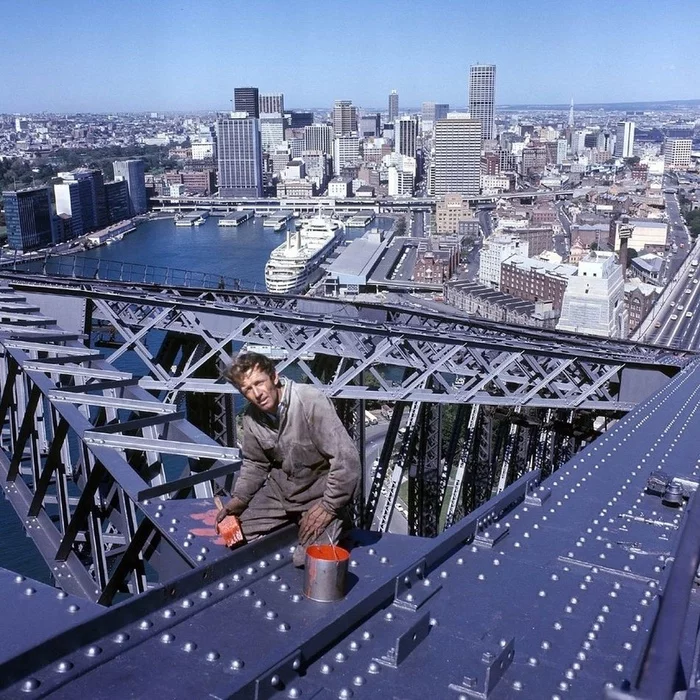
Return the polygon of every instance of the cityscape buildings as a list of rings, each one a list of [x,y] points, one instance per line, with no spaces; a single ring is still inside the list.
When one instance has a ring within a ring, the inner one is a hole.
[[[332,119],[332,125],[335,136],[346,136],[357,131],[357,110],[350,100],[337,100],[334,104]]]
[[[259,114],[274,114],[280,117],[284,115],[284,97],[283,93],[259,94]]]
[[[130,211],[131,215],[137,215],[146,213],[148,206],[145,185],[145,165],[143,160],[138,159],[119,160],[113,162],[115,180],[122,179],[126,181],[129,194]]]
[[[418,127],[418,122],[413,116],[404,116],[394,122],[394,131],[395,149],[397,153],[415,158],[417,149]]]
[[[477,64],[470,67],[469,97],[469,111],[471,118],[479,121],[481,125],[482,139],[493,139],[495,135],[495,89],[496,65],[483,65]]]
[[[664,166],[666,170],[686,169],[690,167],[692,147],[692,138],[667,138],[664,143]]]
[[[470,196],[478,195],[480,186],[481,134],[481,121],[472,119],[461,113],[449,113],[446,119],[437,122],[435,128],[435,158],[434,195],[439,196],[454,193]]]
[[[259,120],[249,116],[247,112],[233,112],[229,118],[217,119],[216,127],[218,158],[218,179],[219,191],[222,196],[235,196],[260,197],[263,193],[262,164],[262,147],[260,133]]]
[[[399,115],[399,96],[397,90],[392,90],[389,95],[388,102],[388,121],[393,123],[397,119]]]
[[[334,139],[333,127],[323,124],[316,124],[304,127],[303,136],[303,150],[308,151],[319,151],[330,156],[333,151],[333,137]]]
[[[617,125],[616,134],[614,156],[621,158],[631,158],[634,154],[635,123],[630,121],[620,121]]]
[[[19,251],[27,251],[47,245],[52,242],[53,232],[51,203],[49,189],[44,187],[3,192],[4,211],[6,220],[8,241],[12,248]]]
[[[257,87],[240,87],[234,89],[234,112],[246,112],[250,118],[258,118],[260,114],[260,108],[259,91]]]

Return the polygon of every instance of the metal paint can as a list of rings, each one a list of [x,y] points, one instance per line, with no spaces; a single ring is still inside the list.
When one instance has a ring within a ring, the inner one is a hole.
[[[350,553],[342,547],[330,544],[314,544],[306,548],[304,594],[307,598],[319,602],[331,602],[343,599],[345,595],[346,578]]]

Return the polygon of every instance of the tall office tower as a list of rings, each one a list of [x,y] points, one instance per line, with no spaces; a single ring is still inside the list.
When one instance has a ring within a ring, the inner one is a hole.
[[[72,237],[81,236],[92,228],[89,223],[86,225],[83,219],[83,209],[81,201],[80,182],[75,180],[66,180],[62,182],[54,185],[54,193],[56,208],[56,212],[59,216],[63,215],[71,217],[71,231]]]
[[[568,127],[573,129],[574,125],[574,101],[572,97],[571,101],[568,120]]]
[[[247,112],[249,117],[254,118],[258,118],[260,113],[259,104],[259,90],[255,87],[243,87],[234,89],[234,112]]]
[[[327,155],[332,155],[334,132],[333,127],[323,124],[316,124],[304,127],[304,138],[303,151],[320,151]]]
[[[264,151],[269,152],[273,150],[285,140],[284,135],[284,117],[275,113],[262,113],[260,119],[260,130],[262,147]]]
[[[389,95],[388,102],[388,122],[394,122],[398,118],[399,112],[399,96],[397,90],[392,90]]]
[[[480,163],[482,136],[481,131],[481,122],[477,119],[471,119],[460,113],[451,113],[445,119],[437,122],[435,128],[435,167],[434,192],[437,197],[452,193],[458,193],[467,196],[479,195],[480,183]]]
[[[314,124],[314,116],[312,112],[307,112],[293,111],[285,115],[288,120],[290,128],[300,128]]]
[[[9,191],[3,192],[8,241],[10,247],[16,250],[25,251],[45,246],[52,242],[52,215],[49,188],[33,188],[17,191]]]
[[[381,130],[381,115],[377,113],[375,114],[369,114],[361,116],[360,123],[359,134],[360,138],[375,137],[380,136]]]
[[[218,182],[220,195],[226,197],[261,197],[263,181],[262,176],[262,151],[259,120],[249,116],[244,112],[233,112],[230,117],[217,120],[216,125],[218,152]]]
[[[334,139],[333,162],[335,175],[340,175],[344,168],[352,168],[358,165],[360,159],[359,150],[359,139],[355,136],[341,136]]]
[[[259,114],[273,114],[281,116],[284,114],[284,97],[283,93],[271,93],[269,94],[261,94],[259,97]]]
[[[127,159],[129,160],[115,161],[113,163],[115,180],[124,179],[127,183],[129,193],[130,213],[132,216],[146,213],[148,206],[145,183],[145,164],[143,160],[137,159]]]
[[[75,222],[82,232],[98,229],[107,225],[107,211],[102,171],[95,169],[80,168],[69,172],[59,172],[58,176],[65,182],[73,182],[77,184],[78,195],[73,195],[74,206],[77,196],[81,212],[79,216],[82,222]],[[69,208],[57,211],[58,214],[66,214],[72,217],[77,216],[75,212],[70,211],[70,206],[66,204]],[[61,202],[66,202],[67,191],[61,190]]]
[[[128,218],[130,210],[128,184],[125,179],[117,181],[105,183],[105,195],[107,207],[108,223],[111,224]]]
[[[470,118],[479,120],[482,126],[482,139],[493,139],[495,135],[494,111],[495,107],[495,87],[496,65],[477,65],[470,66],[469,103]]]
[[[436,122],[442,119],[445,119],[449,110],[449,104],[429,102],[425,102],[422,104],[421,123],[421,129],[424,134],[433,130]]]
[[[332,124],[335,136],[345,136],[357,131],[357,110],[350,100],[336,100],[334,104],[332,119]]]
[[[615,150],[614,157],[629,158],[633,156],[635,123],[628,121],[620,121],[617,125],[616,134]]]
[[[394,150],[400,154],[415,158],[416,154],[417,146],[418,124],[416,119],[411,116],[405,116],[398,119],[394,122],[395,128],[395,146]]]
[[[667,138],[664,143],[664,164],[665,170],[682,169],[689,169],[691,160],[692,138]]]
[[[561,165],[566,159],[567,151],[567,143],[566,139],[558,139],[556,143],[556,161],[557,165]]]

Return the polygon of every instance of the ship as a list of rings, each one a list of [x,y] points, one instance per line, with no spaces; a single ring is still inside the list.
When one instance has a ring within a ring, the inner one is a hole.
[[[287,232],[286,241],[272,251],[265,268],[265,278],[267,290],[274,293],[291,294],[301,293],[319,278],[321,273],[320,265],[336,248],[344,239],[341,221],[319,214],[303,222],[301,230]]]

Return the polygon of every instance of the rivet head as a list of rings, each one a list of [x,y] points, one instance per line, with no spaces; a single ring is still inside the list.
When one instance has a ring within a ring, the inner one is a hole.
[[[278,686],[280,683],[280,677],[276,674],[271,677],[270,682],[272,686]]]
[[[189,608],[193,605],[193,601],[189,599],[185,599],[181,602],[181,606],[184,608]]]
[[[220,655],[217,651],[211,651],[206,654],[206,660],[210,662],[213,662],[219,659]]]
[[[335,661],[343,663],[346,659],[346,657],[344,653],[340,652],[338,652],[335,656]]]
[[[66,598],[67,596],[66,592],[64,591],[59,591],[57,594],[57,598],[61,600]]]
[[[160,638],[162,643],[169,644],[174,640],[174,635],[170,633],[166,633],[160,636]]]
[[[286,632],[290,629],[290,625],[288,623],[284,622],[279,624],[277,629],[282,632]]]
[[[59,673],[65,673],[69,671],[73,668],[73,664],[68,661],[61,661],[56,665],[55,670]]]
[[[349,646],[350,650],[355,651],[357,651],[360,647],[360,646],[357,641],[352,641]]]
[[[124,643],[130,639],[129,635],[125,633],[119,633],[114,636],[113,641],[116,643],[120,644]]]
[[[342,700],[346,700],[350,698],[354,695],[353,691],[347,688],[342,688],[339,693],[338,697]]]
[[[379,664],[375,662],[371,662],[368,667],[368,670],[370,674],[377,674],[380,672],[380,668]]]
[[[139,628],[143,630],[149,629],[152,625],[152,623],[148,620],[142,620],[139,624]]]
[[[244,667],[244,663],[242,660],[238,659],[233,659],[230,664],[231,669],[235,670],[239,670]]]
[[[333,671],[333,667],[326,663],[324,663],[321,667],[320,672],[325,675],[329,674]]]
[[[197,648],[197,644],[193,642],[187,642],[183,645],[182,649],[186,652],[192,652],[196,650]]]
[[[75,613],[79,611],[79,606],[75,604],[72,604],[68,606],[68,612],[71,613]]]
[[[294,699],[299,698],[301,694],[299,690],[293,687],[289,689],[288,694],[287,694],[289,698]]]
[[[99,646],[93,645],[87,649],[86,654],[86,655],[90,657],[94,657],[98,656],[101,652],[102,650]]]
[[[388,611],[385,615],[385,620],[390,621],[391,621],[395,618],[394,617],[393,613],[389,612]]]
[[[367,631],[364,631],[362,635],[363,640],[368,640],[372,639],[373,636],[371,632]]]
[[[269,619],[273,619],[277,617],[277,613],[274,611],[270,610],[266,612],[266,618]]]
[[[175,612],[171,609],[167,609],[163,611],[163,617],[166,618],[172,618],[175,614]]]
[[[40,685],[40,681],[34,678],[30,678],[25,680],[21,687],[23,692],[31,692],[37,689]]]
[[[36,589],[32,587],[29,587],[25,589],[24,594],[28,596],[34,595],[36,593]]]
[[[360,675],[358,675],[353,678],[353,684],[356,686],[360,686],[364,685],[365,681],[364,677]]]

